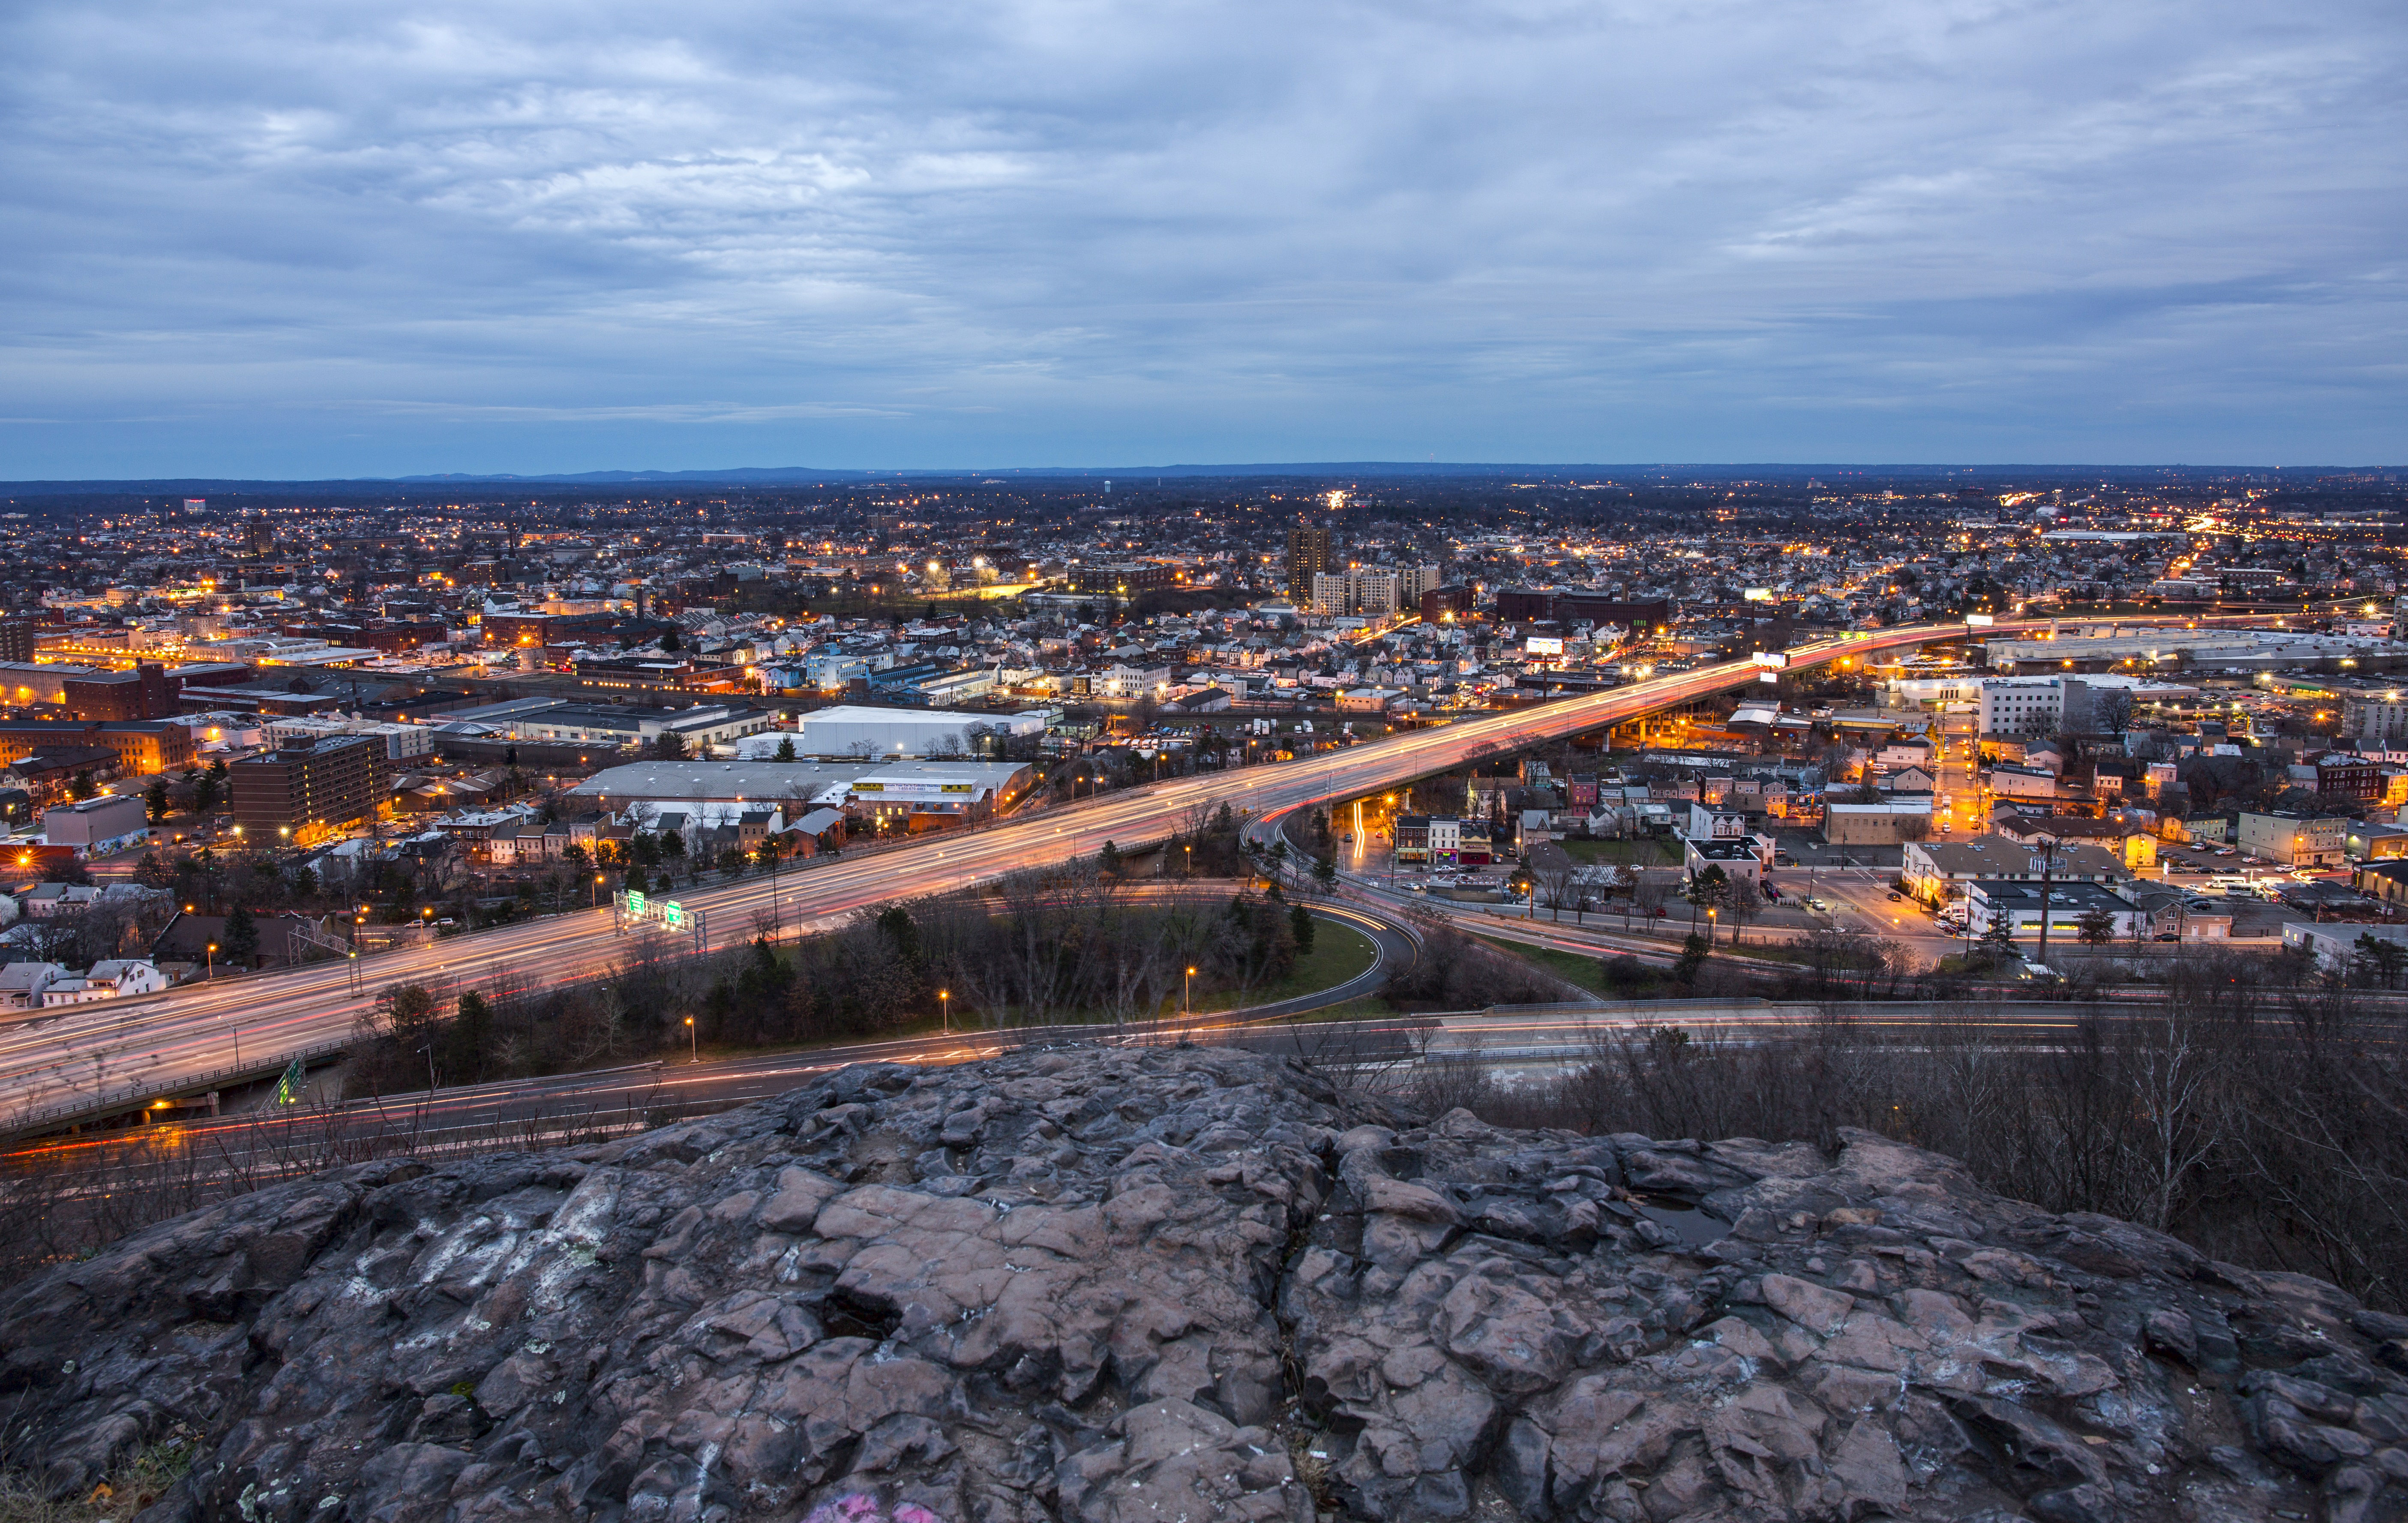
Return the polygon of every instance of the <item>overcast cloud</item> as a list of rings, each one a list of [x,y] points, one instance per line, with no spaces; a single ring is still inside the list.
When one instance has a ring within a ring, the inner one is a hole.
[[[2394,0],[2326,4],[1823,3],[966,4],[227,1],[210,5],[50,1],[0,16],[7,247],[0,280],[0,477],[1371,459],[2392,463],[2408,460],[2408,13]]]

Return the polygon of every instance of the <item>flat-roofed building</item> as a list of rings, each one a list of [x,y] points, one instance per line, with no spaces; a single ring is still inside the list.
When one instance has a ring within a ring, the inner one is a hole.
[[[1973,935],[1982,936],[2003,920],[2014,936],[2038,935],[2044,915],[2052,937],[2078,938],[2085,917],[2103,912],[2116,940],[2151,935],[2154,919],[2145,910],[2101,885],[2088,883],[2057,883],[2053,880],[2045,885],[2033,882],[1976,882],[1967,886],[1968,924]]]
[[[1898,845],[1925,839],[1933,827],[1932,803],[1928,797],[1879,803],[1826,803],[1823,833],[1828,844],[1877,846]]]
[[[0,722],[0,765],[37,753],[66,747],[104,748],[115,752],[124,771],[153,773],[189,766],[194,754],[190,728],[173,720],[154,721],[92,722],[77,720],[18,720]]]
[[[2114,853],[2089,842],[2057,842],[2053,854],[1998,834],[1955,842],[1922,841],[1905,843],[1900,876],[1908,891],[1923,902],[1935,906],[1963,896],[1968,886],[1977,881],[2038,883],[2045,870],[2051,883],[2114,884],[2124,875],[2123,864]]]
[[[99,672],[69,679],[64,684],[64,702],[79,718],[94,721],[149,720],[168,717],[180,708],[176,683],[171,682],[163,665],[143,662],[129,671]]]
[[[74,802],[47,810],[43,818],[48,843],[74,848],[79,856],[104,852],[148,836],[148,816],[143,799],[130,795],[111,795]]]
[[[330,735],[280,746],[272,753],[233,763],[227,770],[233,814],[253,841],[263,844],[280,839],[305,840],[372,817],[383,800],[387,780],[384,744],[380,737]]]
[[[2320,866],[2339,863],[2344,858],[2349,820],[2336,815],[2310,815],[2289,812],[2260,812],[2244,811],[2240,812],[2234,841],[2243,854],[2264,861],[2288,866]]]

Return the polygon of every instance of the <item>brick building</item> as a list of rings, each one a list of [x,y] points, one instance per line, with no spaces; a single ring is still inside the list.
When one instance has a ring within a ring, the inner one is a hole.
[[[190,767],[194,754],[191,729],[180,724],[162,720],[101,722],[72,720],[20,720],[0,722],[0,766],[37,753],[69,747],[101,747],[116,753],[124,772],[154,773]]]
[[[1072,571],[1070,580],[1072,591],[1113,594],[1126,596],[1145,591],[1170,587],[1175,580],[1172,568],[1165,565],[1130,562],[1117,562],[1081,566]]]
[[[373,815],[388,789],[385,747],[380,738],[369,736],[330,736],[280,747],[273,753],[234,763],[227,770],[234,817],[253,839],[264,842],[286,832],[295,839],[345,826]]]
[[[129,671],[96,672],[68,679],[64,685],[65,704],[78,717],[89,721],[133,721],[163,719],[179,711],[178,684],[170,681],[163,665],[143,662]]]

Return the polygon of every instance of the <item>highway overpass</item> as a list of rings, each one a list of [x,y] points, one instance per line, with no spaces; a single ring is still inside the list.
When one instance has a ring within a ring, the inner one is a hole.
[[[503,972],[553,984],[602,975],[626,947],[607,907],[452,937],[369,958],[357,969],[345,959],[186,986],[159,996],[80,1005],[0,1029],[0,1129],[20,1133],[131,1108],[153,1097],[193,1091],[277,1069],[294,1056],[330,1055],[350,1040],[380,987],[414,981],[474,985]],[[1211,773],[1127,789],[1006,824],[782,873],[681,892],[685,912],[704,913],[715,944],[752,937],[757,916],[790,929],[828,927],[862,907],[968,887],[1014,870],[1095,855],[1109,841],[1125,849],[1172,835],[1197,806],[1221,803],[1264,814],[1357,797],[1526,746],[1585,733],[1754,682],[1759,668],[1751,660],[1719,663],[1516,711],[1468,718],[1283,764]],[[1964,625],[1906,626],[1813,641],[1787,652],[1791,668],[1966,636]],[[2045,627],[2050,620],[2004,621],[1983,635]],[[2175,617],[2122,624],[2195,622]]]

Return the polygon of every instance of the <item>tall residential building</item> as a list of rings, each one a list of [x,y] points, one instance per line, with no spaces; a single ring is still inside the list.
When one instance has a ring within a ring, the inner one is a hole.
[[[1400,568],[1363,568],[1315,574],[1311,580],[1310,592],[1314,611],[1326,614],[1362,613],[1386,615],[1418,609],[1423,595],[1440,586],[1440,568],[1433,565]]]
[[[36,642],[33,619],[25,617],[0,618],[0,662],[30,663],[34,661]]]
[[[2386,740],[2408,735],[2408,705],[2398,701],[2395,696],[2383,698],[2353,697],[2344,698],[2343,734],[2354,737]]]
[[[1340,570],[1333,532],[1325,528],[1295,527],[1288,532],[1286,558],[1286,582],[1291,597],[1311,594],[1313,576]]]
[[[380,738],[368,736],[330,736],[280,747],[267,754],[234,763],[228,769],[233,814],[255,841],[271,841],[285,831],[294,837],[341,826],[372,816],[381,799],[386,780],[386,748]]]

